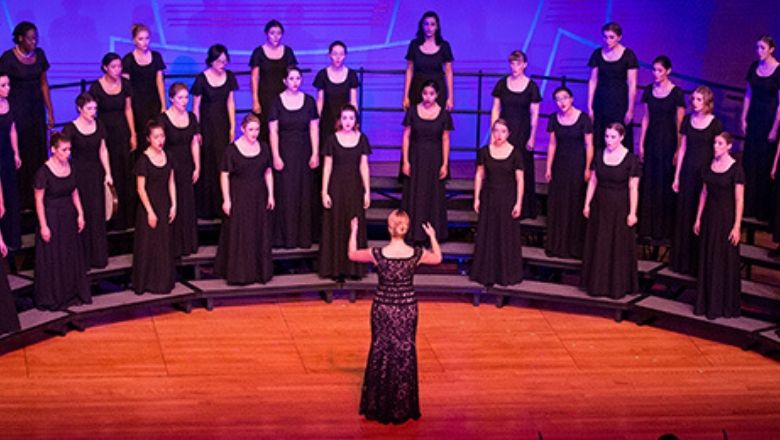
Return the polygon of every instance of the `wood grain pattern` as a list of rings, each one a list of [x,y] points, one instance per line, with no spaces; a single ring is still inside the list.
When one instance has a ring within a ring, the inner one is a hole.
[[[460,301],[421,301],[418,335],[422,420],[399,426],[384,426],[361,419],[357,413],[363,371],[370,339],[370,301],[363,297],[353,304],[340,299],[329,305],[304,296],[284,303],[271,300],[219,303],[213,313],[197,308],[191,315],[156,311],[125,321],[93,327],[0,356],[0,432],[4,439],[68,438],[464,438],[535,438],[540,431],[547,438],[654,438],[670,430],[687,439],[718,439],[725,428],[732,439],[780,438],[780,363],[737,348],[664,330],[614,322],[608,317],[515,307],[475,307]]]

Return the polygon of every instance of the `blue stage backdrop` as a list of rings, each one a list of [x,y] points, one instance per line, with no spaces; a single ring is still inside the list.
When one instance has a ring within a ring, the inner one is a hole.
[[[765,32],[780,38],[780,11],[775,0],[649,0],[502,0],[486,2],[456,1],[363,0],[359,2],[234,0],[41,0],[35,1],[1,0],[0,32],[7,34],[7,46],[11,47],[11,29],[20,20],[29,20],[39,25],[40,43],[53,65],[49,75],[52,84],[84,79],[91,80],[100,75],[99,62],[104,52],[115,51],[123,54],[131,50],[130,27],[133,22],[146,23],[152,30],[153,48],[161,52],[168,65],[168,73],[196,73],[204,68],[205,48],[214,43],[224,43],[232,55],[230,69],[247,72],[250,52],[264,41],[263,24],[274,17],[287,27],[283,42],[294,48],[303,67],[317,70],[328,64],[327,47],[332,40],[343,39],[349,46],[348,64],[354,68],[403,70],[406,47],[414,35],[419,17],[427,9],[440,13],[443,35],[453,46],[456,72],[504,72],[507,68],[506,57],[512,49],[523,49],[529,56],[529,73],[587,79],[586,62],[592,50],[600,44],[600,28],[606,21],[619,21],[624,29],[623,43],[635,50],[643,64],[639,83],[646,84],[652,79],[647,66],[657,54],[666,54],[673,60],[675,72],[686,76],[676,80],[686,89],[694,88],[696,78],[743,88],[746,69],[755,58],[754,41]],[[366,74],[363,107],[400,107],[403,81],[402,75]],[[366,112],[362,122],[374,145],[399,145],[401,112]],[[452,145],[471,148],[486,140],[487,115],[481,118],[482,136],[477,136],[477,119],[472,113],[455,115],[456,130]],[[455,105],[458,110],[473,110],[478,107],[478,80],[474,77],[457,77],[455,83]],[[58,123],[75,117],[73,100],[79,88],[53,91]],[[738,92],[717,91],[717,113],[731,121],[740,109]],[[540,81],[544,97],[542,111],[548,113],[555,109],[549,95],[558,82]],[[241,76],[237,107],[249,108],[249,77]],[[481,109],[489,109],[494,78],[483,79]],[[572,83],[578,105],[586,105],[586,86]],[[377,154],[374,159],[398,157],[396,151]],[[542,119],[539,144],[543,148],[546,143]],[[457,156],[471,159],[474,153],[462,152]],[[314,73],[303,78],[309,85]],[[727,128],[737,129],[732,121]]]

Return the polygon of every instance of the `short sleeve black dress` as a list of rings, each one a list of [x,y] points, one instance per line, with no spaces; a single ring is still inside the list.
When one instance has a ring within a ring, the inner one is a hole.
[[[416,333],[418,317],[418,308],[413,283],[414,273],[423,254],[422,248],[415,248],[411,258],[390,258],[383,256],[381,248],[372,248],[371,252],[376,262],[376,267],[379,279],[371,310],[371,345],[362,387],[359,413],[370,420],[375,420],[385,424],[399,424],[411,419],[416,420],[420,418],[416,347]]]
[[[341,108],[346,104],[350,103],[351,90],[358,88],[359,84],[357,74],[354,70],[348,69],[347,76],[345,80],[339,83],[332,82],[328,76],[326,67],[318,72],[314,80],[313,85],[316,89],[324,92],[324,104],[320,118],[320,139],[323,141],[329,138],[335,131],[335,126],[338,119]]]
[[[778,92],[780,88],[780,67],[777,67],[771,75],[764,77],[757,74],[758,61],[751,64],[746,79],[750,86],[751,96],[747,119],[747,128],[744,145],[742,162],[744,167],[745,183],[744,216],[766,220],[771,217],[773,202],[771,195],[773,183],[770,179],[770,173],[777,141],[769,142],[768,137],[777,114],[778,102]],[[776,223],[780,224],[780,219],[775,219]]]
[[[10,133],[15,120],[12,107],[5,113],[0,115],[0,180],[2,184],[3,198],[6,211],[4,216],[0,220],[0,229],[7,246],[11,249],[19,249],[21,245],[21,211],[17,172],[15,162],[15,156],[11,142]]]
[[[438,51],[432,54],[425,54],[420,49],[421,41],[414,39],[409,44],[405,59],[413,63],[413,75],[409,90],[409,99],[412,107],[418,104],[422,101],[422,85],[429,80],[435,81],[439,87],[439,92],[437,98],[439,105],[444,108],[448,97],[448,92],[445,74],[445,64],[453,62],[454,58],[449,42],[444,39],[441,43]]]
[[[196,215],[194,186],[192,182],[192,177],[194,170],[194,160],[192,155],[191,144],[194,136],[199,133],[199,125],[194,113],[188,112],[189,124],[185,127],[181,128],[174,125],[166,113],[159,115],[159,122],[163,125],[166,139],[165,144],[165,150],[173,168],[176,185],[177,214],[172,226],[172,232],[175,256],[179,257],[188,255],[197,252],[198,248],[197,219]]]
[[[483,166],[485,174],[482,190],[480,194],[480,209],[475,241],[475,250],[469,278],[484,285],[511,285],[521,282],[523,278],[522,240],[520,219],[512,218],[512,211],[517,199],[517,191],[516,170],[523,170],[523,159],[519,148],[515,147],[507,158],[497,159],[491,155],[489,146],[485,146],[477,153],[477,166]]]
[[[588,62],[589,67],[598,69],[598,79],[593,101],[594,123],[594,143],[597,151],[602,151],[605,145],[604,136],[606,126],[612,123],[617,122],[625,125],[625,116],[628,110],[628,71],[639,67],[637,57],[631,49],[625,48],[623,53],[619,59],[614,61],[608,61],[604,59],[601,47],[593,52]],[[622,144],[632,151],[634,147],[633,136],[633,131],[630,127],[626,127],[626,133]]]
[[[174,287],[176,277],[174,247],[171,225],[167,222],[172,201],[169,192],[169,181],[172,170],[170,156],[166,155],[166,161],[164,165],[159,167],[153,164],[146,154],[140,154],[135,166],[135,175],[145,177],[145,190],[152,208],[158,220],[155,228],[149,228],[147,212],[143,204],[139,202],[135,227],[132,278],[132,287],[136,294],[142,294],[147,292],[161,294],[171,292]]]
[[[71,164],[74,172],[84,214],[85,227],[81,234],[81,240],[87,265],[92,268],[101,268],[106,266],[108,262],[108,245],[105,215],[105,202],[104,185],[105,173],[100,158],[100,150],[101,144],[105,139],[106,133],[101,123],[97,120],[95,132],[87,135],[81,133],[73,122],[68,123],[62,130],[63,134],[71,139],[72,149],[72,159]]]
[[[197,213],[199,218],[211,219],[219,217],[221,210],[222,200],[219,180],[220,166],[222,162],[222,157],[228,145],[234,140],[230,138],[230,122],[227,105],[228,98],[232,92],[238,89],[238,83],[233,72],[227,69],[224,83],[216,87],[212,86],[203,72],[197,75],[191,89],[192,96],[201,96],[200,109],[200,124],[202,136],[201,155],[201,169],[200,178],[195,187]]]
[[[403,125],[411,128],[409,151],[409,159],[411,167],[411,176],[403,178],[402,207],[411,217],[410,232],[407,236],[410,241],[422,243],[428,239],[421,225],[428,221],[435,228],[438,240],[445,240],[448,236],[445,180],[439,179],[439,171],[442,165],[442,137],[445,131],[454,130],[451,114],[442,107],[436,119],[428,120],[420,117],[415,104],[407,110]]]
[[[215,265],[215,273],[226,279],[229,284],[248,284],[257,282],[266,283],[273,275],[272,246],[272,231],[269,211],[267,210],[268,192],[264,178],[265,173],[271,166],[271,158],[269,146],[263,143],[258,154],[252,157],[244,156],[234,143],[229,145],[222,158],[221,171],[229,173],[229,183],[231,203],[231,213],[222,223]]]
[[[326,278],[359,278],[366,274],[366,265],[349,261],[348,254],[348,245],[351,219],[355,217],[359,218],[358,248],[366,248],[367,237],[363,196],[365,191],[359,169],[362,156],[370,156],[371,150],[367,137],[361,134],[358,142],[355,146],[347,147],[341,144],[334,133],[324,143],[323,155],[332,158],[333,165],[328,190],[332,203],[331,209],[324,209],[320,245],[319,276]]]
[[[507,85],[508,77],[504,77],[498,81],[492,92],[492,96],[500,99],[501,105],[500,117],[508,122],[510,133],[509,142],[520,151],[523,159],[524,177],[524,188],[522,218],[535,218],[538,213],[535,190],[535,171],[534,152],[527,149],[526,145],[530,139],[531,125],[531,105],[542,101],[538,86],[533,80],[529,80],[527,87],[521,92],[512,91]]]
[[[138,142],[141,151],[146,148],[145,129],[147,122],[158,117],[161,111],[160,97],[156,81],[157,73],[167,68],[160,53],[152,50],[152,60],[149,64],[143,65],[138,64],[132,52],[125,55],[122,61],[123,65],[123,74],[129,75],[132,91],[132,106]]]
[[[289,66],[293,66],[299,64],[292,48],[285,46],[283,56],[278,59],[271,59],[267,57],[262,45],[254,49],[251,56],[249,64],[251,68],[257,67],[260,73],[258,96],[261,106],[261,113],[259,116],[261,120],[261,127],[260,138],[264,141],[268,142],[268,128],[269,116],[273,102],[285,88],[283,81],[287,74],[286,70]]]
[[[730,243],[728,238],[734,224],[735,216],[735,186],[744,185],[745,177],[742,168],[735,162],[727,171],[721,173],[715,172],[708,166],[703,172],[703,180],[707,187],[707,197],[701,219],[700,238],[700,255],[697,286],[698,293],[694,310],[696,315],[705,315],[709,320],[721,317],[740,317],[740,296],[741,290],[739,245],[735,246]]]
[[[640,187],[640,196],[638,218],[638,232],[641,237],[649,237],[655,241],[669,240],[672,234],[675,205],[675,195],[672,189],[675,171],[673,159],[678,143],[677,113],[680,108],[685,108],[684,92],[676,85],[666,97],[658,97],[654,96],[651,85],[643,92],[642,101],[648,106],[649,124],[645,135],[643,176]]]
[[[594,155],[594,168],[597,178],[597,187],[590,206],[590,216],[588,220],[583,260],[582,277],[582,285],[589,296],[603,296],[617,299],[629,294],[638,293],[638,281],[635,228],[627,226],[627,217],[629,213],[629,179],[641,176],[641,166],[637,157],[629,151],[619,164],[612,166],[604,163],[602,151]]]
[[[93,82],[88,92],[96,99],[98,106],[98,118],[105,129],[106,142],[114,185],[118,200],[118,210],[110,222],[111,229],[123,230],[130,228],[134,223],[136,198],[135,183],[130,156],[130,130],[125,113],[126,100],[132,96],[132,90],[129,80],[122,78],[121,83],[121,90],[115,94],[107,94],[99,81]],[[144,143],[144,132],[138,132],[136,136],[139,143]]]
[[[91,293],[86,274],[88,269],[83,252],[77,221],[77,212],[73,202],[72,196],[77,187],[73,169],[67,177],[59,177],[53,174],[45,163],[36,173],[35,188],[44,190],[44,207],[46,220],[51,233],[50,242],[45,242],[40,235],[40,227],[37,231],[35,247],[35,278],[33,296],[35,307],[42,310],[64,310],[70,306],[91,303]]]
[[[585,235],[586,223],[582,213],[587,185],[584,180],[586,161],[586,135],[594,132],[589,116],[582,112],[573,125],[565,125],[560,123],[555,113],[550,115],[547,131],[555,134],[556,146],[551,172],[552,177],[548,187],[547,214],[547,230],[545,248],[547,255],[562,258],[582,258]]]
[[[4,263],[0,267],[0,335],[13,332],[20,330],[20,324],[13,294],[8,281],[6,269]]]
[[[690,120],[690,115],[686,115],[681,124],[680,133],[686,137],[686,149],[682,163],[679,181],[679,193],[677,198],[676,215],[672,238],[672,244],[670,252],[670,268],[678,273],[695,275],[698,268],[699,239],[693,234],[693,226],[695,222],[699,199],[702,186],[702,174],[704,169],[709,166],[712,158],[713,145],[715,137],[723,131],[722,125],[719,119],[714,118],[706,128],[698,129],[692,126]]]
[[[269,121],[278,121],[279,153],[284,163],[284,170],[274,172],[274,186],[276,206],[274,212],[274,246],[287,248],[311,248],[313,234],[314,204],[320,201],[315,195],[314,171],[310,169],[308,163],[312,153],[312,147],[309,129],[311,121],[318,119],[315,99],[306,94],[302,107],[295,110],[288,110],[283,104],[279,96],[270,104]]]
[[[10,105],[14,112],[22,167],[18,170],[18,174],[21,204],[22,208],[32,208],[34,203],[32,189],[37,171],[46,160],[48,156],[47,139],[47,118],[43,94],[41,88],[41,78],[50,66],[43,49],[35,48],[35,61],[31,64],[21,63],[12,50],[5,51],[0,58],[0,71],[8,74],[10,81],[10,92],[8,98]]]

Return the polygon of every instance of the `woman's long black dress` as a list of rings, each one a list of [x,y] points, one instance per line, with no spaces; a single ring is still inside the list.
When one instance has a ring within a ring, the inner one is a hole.
[[[71,138],[72,150],[72,159],[71,164],[74,172],[84,214],[85,224],[84,230],[80,233],[86,264],[92,268],[101,268],[106,266],[108,261],[108,245],[105,215],[105,198],[104,189],[105,171],[100,160],[100,147],[105,138],[105,130],[101,123],[97,120],[95,131],[88,135],[81,133],[72,121],[62,129],[63,134]]]
[[[635,228],[627,226],[627,217],[629,213],[629,179],[641,176],[641,166],[637,157],[628,151],[620,164],[612,166],[603,163],[603,151],[594,156],[594,168],[597,179],[597,187],[591,203],[584,250],[582,274],[582,284],[589,296],[604,296],[617,299],[629,294],[638,293],[638,281]]]
[[[234,144],[230,144],[222,158],[221,171],[229,173],[229,183],[231,202],[231,214],[223,220],[215,264],[215,273],[225,278],[229,284],[248,284],[257,282],[264,283],[271,279],[273,273],[272,250],[272,231],[269,213],[267,209],[268,193],[264,178],[265,173],[271,166],[270,148],[265,144],[261,144],[260,152],[256,156],[250,157],[244,156]]]
[[[549,119],[547,131],[556,134],[556,151],[551,171],[552,177],[548,187],[547,216],[547,229],[545,250],[548,255],[563,258],[582,258],[586,227],[585,219],[582,213],[587,185],[584,179],[586,160],[586,147],[585,136],[594,132],[590,118],[582,111],[576,122],[571,125],[564,125],[559,122],[556,114],[552,114]]]
[[[415,248],[412,256],[408,258],[387,258],[383,256],[381,248],[372,248],[372,254],[377,264],[378,284],[371,311],[372,340],[363,383],[359,413],[368,419],[386,423],[400,424],[410,419],[419,419],[421,415],[419,405],[416,344],[416,334],[418,315],[418,308],[413,285],[413,275],[422,256],[422,248]]]
[[[36,308],[44,310],[63,310],[74,305],[91,303],[91,293],[86,274],[88,269],[81,242],[82,238],[78,230],[76,209],[73,203],[72,195],[76,188],[76,178],[73,169],[67,177],[56,177],[47,166],[43,164],[36,174],[35,189],[45,190],[44,201],[45,215],[51,234],[50,242],[44,242],[41,237],[39,227],[36,235],[35,252],[35,279],[33,297]]]
[[[200,123],[202,137],[201,154],[201,169],[200,178],[195,187],[197,213],[199,218],[210,219],[220,217],[222,201],[219,178],[222,157],[228,145],[234,140],[230,138],[230,121],[228,112],[227,101],[230,93],[238,89],[238,84],[233,71],[227,70],[225,83],[217,87],[212,86],[203,72],[196,77],[191,89],[192,96],[201,96],[200,111],[201,118]]]
[[[357,74],[354,70],[348,69],[347,76],[345,80],[339,83],[332,82],[328,76],[326,67],[318,72],[314,80],[313,85],[316,89],[324,91],[324,103],[320,119],[320,139],[324,141],[336,131],[335,126],[339,118],[341,108],[346,104],[350,103],[351,90],[358,88],[359,84]]]
[[[283,81],[287,74],[287,68],[299,64],[292,48],[285,46],[283,56],[278,59],[271,59],[267,57],[261,45],[254,49],[251,56],[249,64],[251,68],[259,67],[259,75],[260,73],[258,96],[261,106],[261,112],[259,115],[261,122],[260,140],[268,142],[269,138],[269,130],[268,125],[270,113],[274,102],[280,93],[284,91],[286,87]]]
[[[311,121],[318,119],[315,99],[306,94],[302,107],[296,110],[287,110],[278,95],[271,105],[268,117],[270,121],[278,121],[279,153],[284,163],[284,170],[274,172],[274,186],[276,205],[274,219],[274,246],[287,248],[311,248],[314,229],[313,220],[314,204],[320,201],[315,195],[314,171],[310,169],[308,164],[312,153],[312,148],[309,128]]]
[[[623,53],[619,59],[614,61],[608,61],[604,59],[601,47],[593,52],[588,62],[588,66],[592,68],[598,68],[598,79],[593,101],[594,123],[594,142],[597,153],[605,148],[604,137],[606,126],[615,122],[625,125],[625,116],[628,110],[628,98],[629,90],[627,81],[628,71],[639,67],[637,57],[631,49],[625,48]],[[632,151],[634,148],[633,135],[632,127],[626,127],[626,133],[622,144]]]
[[[135,228],[132,275],[132,288],[138,294],[149,293],[168,293],[173,290],[176,278],[174,246],[172,234],[172,228],[168,221],[171,202],[169,191],[169,181],[172,170],[170,155],[166,155],[166,163],[160,167],[154,165],[146,154],[140,154],[135,166],[135,175],[145,177],[145,190],[152,208],[158,220],[155,229],[149,228],[147,212],[143,205],[139,200]]]
[[[515,147],[506,159],[496,159],[491,156],[489,145],[479,150],[477,158],[477,166],[483,166],[485,174],[482,190],[480,194],[480,209],[475,241],[475,250],[469,278],[484,285],[511,285],[521,282],[523,278],[521,220],[512,218],[512,211],[517,199],[517,191],[516,170],[523,170],[523,158],[519,148]]]
[[[172,226],[172,234],[174,246],[174,253],[176,257],[184,256],[197,252],[198,248],[198,237],[194,187],[192,180],[194,168],[194,161],[191,146],[193,138],[199,131],[199,125],[194,113],[188,112],[189,123],[185,128],[180,128],[174,125],[166,113],[160,114],[159,119],[164,128],[166,137],[165,148],[173,169],[176,186],[177,214]]]
[[[702,172],[712,161],[714,138],[723,131],[721,122],[715,117],[706,128],[700,130],[691,126],[690,115],[686,115],[682,122],[680,131],[682,135],[686,136],[686,149],[681,168],[675,220],[672,238],[672,245],[670,253],[670,268],[676,272],[684,274],[696,274],[698,263],[699,239],[693,234],[693,226],[695,222],[699,198],[702,186]]]
[[[6,269],[4,264],[0,264],[0,334],[10,333],[20,330],[20,324],[13,294],[8,281]]]
[[[132,93],[132,107],[138,142],[139,152],[145,150],[147,143],[145,135],[146,125],[148,121],[156,119],[161,114],[161,106],[160,97],[156,81],[157,73],[167,68],[160,53],[152,50],[152,61],[146,65],[141,65],[136,62],[133,52],[126,54],[122,60],[123,68],[123,73],[129,76]]]
[[[4,216],[0,220],[0,230],[9,249],[19,249],[21,245],[21,215],[20,198],[17,173],[13,148],[11,144],[10,131],[16,119],[12,109],[5,113],[0,115],[0,180],[2,184],[3,198],[6,211]]]
[[[435,54],[425,54],[420,49],[421,41],[414,39],[409,44],[405,59],[413,63],[413,74],[408,97],[412,107],[418,104],[422,101],[422,89],[425,82],[431,80],[437,83],[439,87],[437,102],[444,109],[448,96],[448,92],[445,71],[445,64],[453,62],[454,58],[452,52],[449,42],[444,39],[441,43],[439,49]]]
[[[498,81],[493,90],[492,95],[501,100],[501,108],[500,117],[507,121],[510,131],[509,142],[522,153],[524,173],[524,186],[523,205],[521,218],[535,218],[538,213],[535,189],[535,170],[534,151],[529,151],[526,147],[530,139],[531,125],[531,105],[541,102],[542,98],[537,85],[533,80],[529,80],[527,87],[521,92],[513,92],[507,85],[508,77],[504,77]]]
[[[640,187],[640,196],[638,218],[638,234],[643,237],[649,237],[655,240],[670,240],[672,233],[675,208],[675,195],[672,189],[675,171],[673,159],[678,143],[677,113],[679,108],[685,108],[684,92],[676,85],[666,97],[660,98],[653,96],[652,85],[643,92],[642,101],[648,106],[649,124],[645,135],[643,176]]]
[[[772,194],[773,183],[770,179],[770,173],[775,151],[777,147],[777,140],[770,142],[768,138],[777,113],[778,103],[778,92],[780,88],[780,67],[777,67],[771,75],[766,77],[759,76],[756,71],[758,65],[757,61],[751,64],[746,79],[750,85],[751,93],[751,99],[747,117],[747,128],[744,145],[742,162],[744,167],[745,182],[744,215],[762,220],[770,219],[773,205]],[[774,221],[780,224],[780,218]]]
[[[93,82],[88,92],[96,99],[98,106],[98,119],[105,127],[106,142],[114,185],[117,194],[118,204],[118,209],[109,223],[110,228],[116,230],[124,230],[133,226],[135,221],[136,195],[135,178],[133,173],[130,146],[130,130],[125,113],[126,100],[132,96],[132,90],[129,80],[122,78],[121,83],[121,90],[115,94],[107,94],[99,81]],[[136,136],[139,144],[145,142],[144,132],[137,132]]]
[[[41,88],[41,78],[50,67],[49,63],[42,48],[35,48],[35,63],[28,65],[20,62],[11,49],[6,51],[0,57],[0,71],[8,74],[10,81],[9,103],[14,112],[22,167],[18,171],[21,208],[32,208],[34,204],[32,189],[37,171],[48,158],[47,137],[47,118],[43,94]]]
[[[421,225],[427,221],[435,228],[438,240],[445,240],[448,236],[445,181],[439,178],[439,171],[442,165],[442,137],[444,132],[454,130],[451,114],[443,108],[435,119],[427,120],[420,117],[416,105],[408,108],[402,125],[411,128],[409,151],[409,159],[411,167],[411,175],[403,178],[402,207],[411,216],[410,231],[406,238],[414,242],[424,242],[428,239]]]
[[[319,275],[325,278],[355,278],[364,276],[367,269],[365,265],[350,261],[348,257],[348,242],[352,218],[359,218],[358,248],[366,248],[367,237],[363,202],[365,189],[360,175],[360,163],[363,155],[369,156],[371,152],[368,140],[365,135],[361,135],[357,144],[352,147],[344,147],[333,133],[325,143],[322,155],[332,157],[333,162],[328,191],[332,202],[332,208],[324,210],[320,248]]]
[[[698,269],[697,296],[694,314],[705,315],[709,320],[721,317],[740,317],[740,296],[741,290],[739,245],[735,246],[729,242],[729,235],[734,225],[735,215],[735,187],[745,182],[744,172],[738,163],[734,163],[727,171],[720,173],[712,171],[708,166],[703,173],[703,180],[707,187],[707,197],[701,220],[700,237],[700,259]]]

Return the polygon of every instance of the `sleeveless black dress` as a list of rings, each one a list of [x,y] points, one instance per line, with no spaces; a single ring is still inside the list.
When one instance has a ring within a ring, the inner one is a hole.
[[[597,152],[603,150],[605,146],[604,134],[607,125],[616,122],[625,125],[625,116],[628,110],[628,96],[629,90],[627,82],[628,71],[632,69],[638,69],[639,65],[635,54],[630,48],[625,48],[623,53],[619,59],[614,61],[606,61],[602,55],[602,48],[594,49],[587,65],[592,68],[598,68],[598,81],[593,100],[594,124],[594,145]],[[631,152],[634,148],[632,127],[626,127],[626,132],[623,143]]]
[[[733,227],[735,218],[735,186],[744,184],[745,178],[742,168],[738,163],[734,163],[728,170],[722,173],[713,172],[709,166],[703,172],[703,181],[707,187],[707,197],[701,219],[700,238],[700,245],[697,288],[698,292],[694,312],[698,315],[705,315],[709,320],[721,317],[740,317],[740,297],[741,289],[739,245],[735,246],[728,241],[729,234]]]
[[[693,127],[690,122],[690,115],[686,115],[682,122],[680,132],[686,136],[686,149],[681,168],[675,220],[670,253],[670,268],[676,272],[684,274],[695,274],[698,267],[699,238],[694,235],[693,231],[702,185],[702,173],[709,165],[712,159],[714,138],[723,131],[721,122],[715,117],[705,129],[698,129]]]
[[[132,90],[129,80],[122,78],[120,92],[113,95],[106,93],[99,81],[93,82],[88,92],[96,99],[98,106],[98,119],[105,128],[106,144],[108,150],[112,176],[118,200],[118,209],[114,216],[109,223],[110,229],[123,230],[133,226],[135,218],[136,197],[135,178],[133,174],[130,146],[130,130],[125,113],[126,100],[132,96]],[[146,141],[144,132],[137,132],[136,136],[138,144],[142,144]]]
[[[88,269],[82,246],[82,235],[78,231],[76,208],[73,204],[72,196],[76,186],[75,169],[67,177],[59,177],[53,174],[48,166],[43,164],[36,175],[35,188],[45,190],[44,199],[45,215],[51,234],[50,242],[44,242],[40,235],[40,228],[37,228],[35,248],[35,278],[33,297],[35,307],[44,310],[63,310],[74,305],[91,303],[91,291],[86,274]]]
[[[387,258],[383,256],[381,248],[372,248],[372,254],[376,262],[379,280],[371,311],[372,340],[363,383],[359,413],[368,419],[386,423],[400,424],[410,419],[419,419],[421,415],[419,406],[416,343],[416,334],[418,315],[418,308],[413,285],[414,273],[423,253],[421,248],[415,248],[412,256],[408,258]]]
[[[488,145],[479,150],[477,158],[477,166],[484,166],[485,176],[480,197],[480,209],[475,241],[475,250],[469,278],[484,285],[511,285],[523,280],[521,220],[512,218],[512,210],[516,202],[516,170],[523,170],[523,158],[519,148],[515,147],[508,157],[503,159],[496,159],[491,156]]]
[[[409,44],[405,59],[413,63],[413,75],[409,90],[410,109],[422,101],[422,87],[425,82],[431,80],[437,83],[439,87],[437,102],[444,109],[448,96],[448,91],[446,83],[446,76],[444,70],[446,63],[451,63],[454,59],[450,45],[446,40],[442,41],[438,51],[433,54],[425,54],[420,49],[421,42],[414,38]]]
[[[267,57],[261,45],[254,49],[251,56],[249,64],[251,68],[258,67],[260,73],[258,96],[261,106],[261,114],[257,115],[261,118],[260,137],[262,141],[268,142],[269,130],[268,125],[271,106],[280,93],[286,89],[283,80],[287,74],[286,70],[289,66],[293,66],[299,64],[292,48],[285,46],[283,56],[278,59],[271,59]]]
[[[359,218],[358,248],[366,247],[367,235],[363,202],[364,189],[359,169],[362,156],[371,154],[371,150],[367,137],[361,134],[358,143],[352,147],[344,147],[333,133],[325,142],[322,155],[332,157],[333,162],[328,191],[332,202],[331,209],[324,209],[320,247],[319,276],[326,278],[359,278],[366,274],[366,265],[350,261],[348,257],[348,244],[351,220],[355,217]]]
[[[227,101],[230,93],[238,89],[238,84],[233,71],[227,70],[224,84],[217,87],[211,86],[205,74],[201,73],[197,76],[191,90],[192,96],[201,96],[200,109],[200,127],[202,136],[201,155],[201,169],[200,178],[195,187],[197,214],[199,218],[210,219],[220,217],[222,200],[219,177],[222,158],[227,147],[234,140],[230,138],[230,123],[227,105]]]
[[[0,115],[0,181],[2,185],[3,196],[6,212],[0,220],[0,230],[9,249],[19,249],[21,245],[21,213],[20,198],[17,173],[13,149],[11,143],[10,134],[11,128],[15,122],[14,112],[10,109],[5,113]],[[29,187],[24,190],[29,191]]]
[[[548,187],[547,216],[547,229],[545,250],[548,255],[563,258],[582,258],[586,226],[585,218],[582,213],[587,185],[584,179],[586,160],[586,147],[585,136],[594,132],[590,118],[582,111],[576,122],[571,125],[564,125],[559,122],[556,114],[552,114],[549,119],[547,131],[556,134],[556,151],[551,171],[552,177]]]
[[[640,187],[640,196],[638,216],[638,231],[640,236],[649,237],[655,240],[669,240],[672,234],[675,205],[675,195],[672,189],[675,169],[673,163],[673,157],[678,145],[677,114],[679,108],[685,108],[684,92],[676,85],[667,96],[662,98],[654,97],[651,85],[643,92],[642,101],[648,106],[649,116],[649,124],[646,132],[644,150],[643,176]]]
[[[100,160],[99,152],[102,143],[106,137],[106,133],[101,123],[97,120],[95,132],[86,136],[80,132],[73,122],[68,123],[61,131],[72,140],[72,159],[71,163],[74,171],[85,219],[85,227],[81,234],[82,244],[87,265],[92,268],[104,268],[108,262],[108,243],[105,216],[105,203],[104,188],[105,171]]]
[[[264,283],[271,279],[273,273],[271,216],[267,209],[268,193],[264,178],[265,173],[271,166],[271,154],[267,144],[261,143],[260,151],[256,156],[250,157],[244,156],[233,143],[227,149],[222,159],[221,172],[228,172],[231,203],[231,214],[223,220],[214,269],[216,274],[225,278],[229,284],[248,284],[256,282]]]
[[[513,92],[507,85],[508,77],[504,77],[497,82],[491,95],[500,99],[501,103],[500,117],[507,121],[510,131],[509,142],[522,153],[524,176],[524,185],[523,206],[521,218],[535,218],[537,214],[537,208],[535,188],[535,169],[534,152],[527,150],[526,146],[530,138],[531,124],[531,113],[530,108],[532,104],[540,103],[542,99],[537,85],[533,80],[529,80],[527,87],[521,92]]]
[[[637,157],[628,151],[620,164],[612,166],[603,163],[603,152],[597,152],[593,161],[597,179],[597,187],[591,203],[584,250],[582,274],[582,284],[588,295],[610,297],[615,299],[638,292],[638,281],[635,228],[628,226],[626,222],[629,211],[629,179],[641,176],[641,167]]]

